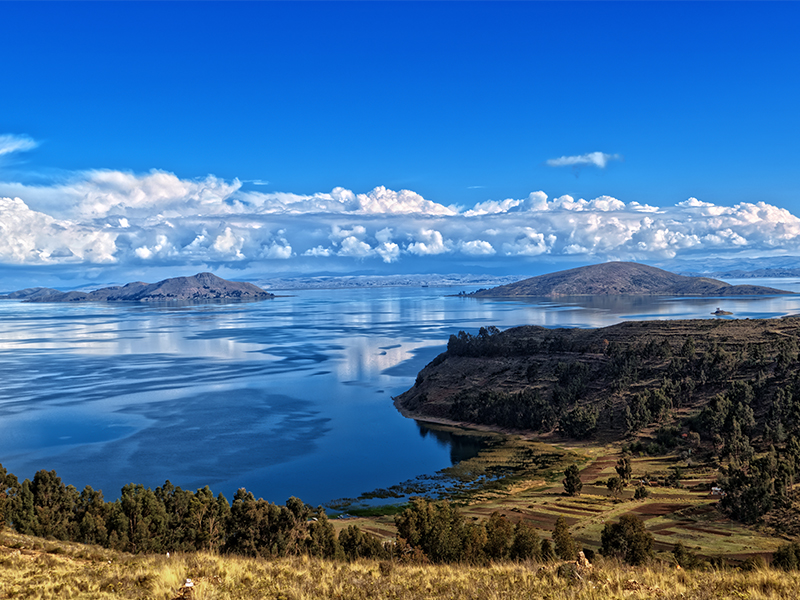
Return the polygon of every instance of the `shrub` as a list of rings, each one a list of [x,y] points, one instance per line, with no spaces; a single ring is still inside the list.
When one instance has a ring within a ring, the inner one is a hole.
[[[786,571],[792,571],[800,569],[800,542],[793,542],[780,547],[774,552],[772,563],[774,567],[782,569]]]

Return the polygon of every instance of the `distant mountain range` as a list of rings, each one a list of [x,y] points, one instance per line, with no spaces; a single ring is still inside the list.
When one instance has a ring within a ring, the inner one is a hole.
[[[49,288],[31,288],[15,292],[1,297],[7,299],[21,299],[26,302],[154,302],[177,301],[249,301],[271,299],[274,295],[250,283],[229,281],[208,273],[201,273],[194,276],[171,278],[155,283],[133,282],[123,286],[115,286],[103,288],[90,292],[69,291],[65,292]]]
[[[719,280],[703,277],[691,277],[680,275],[642,264],[627,262],[610,262],[601,264],[581,267],[535,277],[489,289],[476,291],[469,295],[476,297],[529,297],[603,295],[655,295],[710,296],[776,295],[792,294],[792,292],[767,287],[750,285],[732,285]]]
[[[702,276],[717,278],[728,279],[763,278],[793,278],[800,277],[800,268],[785,268],[778,267],[774,268],[761,268],[752,270],[734,269],[709,273],[704,273]],[[688,273],[680,273],[689,276],[698,276],[698,274]]]

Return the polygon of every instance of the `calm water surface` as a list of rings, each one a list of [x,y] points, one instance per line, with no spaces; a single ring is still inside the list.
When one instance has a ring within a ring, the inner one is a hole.
[[[295,296],[251,304],[174,306],[34,304],[0,301],[0,463],[21,478],[31,478],[37,469],[55,469],[66,483],[102,489],[108,499],[117,497],[122,486],[131,481],[155,488],[167,479],[188,490],[207,485],[229,497],[241,486],[264,498],[281,503],[294,494],[312,505],[389,486],[444,468],[478,448],[467,440],[433,434],[395,411],[391,398],[412,386],[417,372],[444,348],[449,335],[463,329],[474,332],[481,326],[599,327],[631,319],[709,318],[717,306],[735,313],[736,318],[776,317],[800,313],[800,297],[697,299],[637,297],[510,301],[481,300],[446,296],[460,290],[430,288],[393,288],[370,290],[317,290],[296,292]],[[797,280],[747,281],[800,292]]]

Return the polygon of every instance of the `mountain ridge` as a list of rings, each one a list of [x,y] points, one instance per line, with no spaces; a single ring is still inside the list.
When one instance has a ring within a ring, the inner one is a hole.
[[[62,302],[154,302],[218,300],[229,301],[253,301],[274,298],[274,294],[267,292],[252,283],[229,281],[207,272],[197,274],[193,276],[170,278],[151,284],[139,281],[129,283],[123,286],[112,286],[88,292],[71,291],[62,292],[48,288],[31,288],[6,295],[5,299],[21,299],[25,302],[37,303]]]
[[[538,276],[513,283],[474,292],[468,295],[475,297],[581,296],[588,295],[645,295],[712,296],[774,295],[793,294],[793,292],[760,286],[748,285],[732,285],[722,281],[705,277],[688,277],[646,265],[630,262],[610,262],[581,267]]]

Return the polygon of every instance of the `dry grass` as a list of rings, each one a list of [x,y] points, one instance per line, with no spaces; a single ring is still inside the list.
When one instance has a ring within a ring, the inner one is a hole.
[[[263,598],[280,600],[353,599],[417,600],[423,598],[498,600],[502,599],[537,598],[556,600],[595,600],[621,598],[763,599],[796,598],[800,583],[800,575],[768,570],[745,572],[734,570],[698,572],[680,571],[665,563],[643,568],[630,568],[611,561],[600,561],[579,579],[559,576],[556,565],[506,564],[484,567],[411,565],[388,562],[367,561],[340,563],[303,557],[274,560],[260,560],[204,554],[132,556],[77,544],[49,542],[5,532],[0,539],[0,598],[56,598],[93,599],[114,598],[175,599],[186,577],[195,581],[195,600],[229,600]]]

